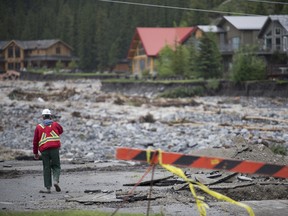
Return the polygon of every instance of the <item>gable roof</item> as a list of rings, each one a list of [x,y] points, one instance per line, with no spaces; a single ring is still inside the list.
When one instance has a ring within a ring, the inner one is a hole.
[[[267,19],[267,16],[223,16],[222,20],[219,22],[221,23],[225,22],[223,21],[225,20],[235,27],[236,29],[241,30],[260,30],[264,24]]]
[[[69,46],[69,45],[58,39],[52,39],[48,40],[34,40],[26,41],[16,40],[4,41],[0,41],[0,49],[5,49],[10,43],[14,42],[19,46],[25,50],[30,49],[46,49],[55,44],[59,42],[63,43],[66,46],[71,49],[73,48]]]
[[[133,41],[140,39],[143,45],[143,47],[147,56],[157,56],[161,49],[165,47],[165,45],[175,46],[175,42],[181,44],[187,40],[193,31],[194,31],[198,28],[192,27],[187,27],[165,28],[160,28],[138,27],[133,37],[133,39],[129,50],[134,49],[136,49],[137,44],[134,44]],[[128,58],[131,57],[128,52]]]
[[[282,24],[282,26],[288,33],[288,15],[270,15],[261,29],[258,35],[258,37],[260,37],[264,34],[265,30],[271,22],[276,22],[278,21],[281,26]]]
[[[215,33],[219,32],[223,32],[225,31],[221,28],[215,25],[197,25],[198,28],[204,32],[211,32]]]

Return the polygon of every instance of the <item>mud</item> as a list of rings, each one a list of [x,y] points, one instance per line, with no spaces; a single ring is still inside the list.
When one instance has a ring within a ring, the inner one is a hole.
[[[148,166],[142,163],[138,163],[121,161],[100,161],[96,162],[70,161],[62,161],[62,171],[60,183],[62,190],[59,194],[54,189],[51,194],[40,194],[38,190],[43,189],[42,165],[40,161],[23,161],[12,160],[1,162],[0,179],[1,196],[0,203],[1,211],[12,211],[57,210],[69,210],[73,209],[98,210],[107,211],[111,213],[119,208],[118,212],[131,212],[146,213],[148,206],[148,202],[147,197],[151,189],[150,213],[162,213],[166,215],[199,215],[193,196],[186,186],[179,190],[178,186],[186,183],[162,168],[157,166],[153,174],[153,179],[167,179],[165,184],[138,186],[129,202],[123,202],[123,199],[117,198],[117,194],[128,194],[134,186],[123,186],[128,184],[133,185],[138,182],[147,170]],[[260,203],[269,200],[283,200],[284,204],[283,211],[284,207],[288,205],[287,199],[288,181],[284,179],[277,179],[269,177],[257,176],[250,176],[255,184],[248,186],[231,189],[215,189],[215,191],[228,196],[236,201],[255,202]],[[221,202],[196,188],[196,194],[205,197],[205,202],[211,207],[208,211],[208,215],[247,215],[245,210],[230,204]],[[184,169],[188,175],[192,176],[198,173],[210,173],[210,170]],[[231,178],[221,183],[221,185],[226,185],[234,181],[238,173]],[[150,181],[152,177],[152,172],[150,172],[144,177],[143,181]],[[270,215],[263,212],[258,215]],[[256,206],[255,212],[260,211]]]

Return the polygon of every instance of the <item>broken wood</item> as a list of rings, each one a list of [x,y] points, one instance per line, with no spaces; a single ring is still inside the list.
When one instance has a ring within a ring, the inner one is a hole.
[[[234,125],[226,123],[221,123],[223,124],[219,124],[219,126],[225,127],[242,128],[249,130],[253,130],[266,131],[270,131],[275,132],[273,131],[277,132],[276,131],[288,130],[288,128],[284,127],[261,127],[263,126],[259,127],[254,126],[240,125]]]
[[[99,189],[95,189],[97,190],[85,190],[84,193],[100,193],[102,191]]]
[[[243,115],[242,120],[257,120],[266,121],[270,121],[285,123],[287,124],[288,122],[288,120],[278,119],[266,117],[254,116],[244,116]]]
[[[214,179],[208,178],[206,174],[193,174],[195,181],[197,181],[207,186],[218,184],[227,180],[233,177],[239,173],[223,173],[221,177],[221,178]],[[188,183],[184,183],[184,184],[174,186],[173,189],[176,191],[182,190],[187,188],[189,184]]]
[[[240,175],[236,177],[238,178],[236,179],[243,181],[253,181],[253,179],[252,178]]]
[[[215,185],[209,186],[209,188],[214,190],[217,189],[233,189],[241,187],[245,187],[257,184],[253,182],[248,182],[250,183],[240,183],[236,184],[232,183],[223,185]]]
[[[224,174],[220,177],[222,178],[214,179],[214,181],[207,182],[206,185],[204,182],[203,184],[208,186],[209,185],[214,185],[225,181],[233,177],[239,173],[222,173]]]
[[[147,193],[142,191],[139,192],[135,192],[134,190],[133,194],[129,194],[129,192],[127,191],[123,192],[121,191],[117,191],[116,193],[116,197],[117,199],[121,199],[126,201],[129,202],[133,202],[143,200],[155,200],[159,198],[163,198],[159,196],[160,197],[153,196],[155,197],[148,197],[148,195]]]
[[[66,199],[67,202],[76,202],[81,203],[86,205],[90,205],[96,203],[107,203],[122,202],[122,200],[118,199],[115,197],[115,193],[113,191],[109,193],[97,193],[96,195],[94,194],[86,194],[82,196],[78,197],[74,197]]]
[[[163,181],[167,180],[175,176],[172,175],[167,177],[155,179],[146,181],[143,181],[137,185],[140,186],[150,186],[152,182],[152,185],[156,185],[155,184],[160,182]],[[127,184],[123,184],[123,186],[133,186],[137,183],[129,183]]]

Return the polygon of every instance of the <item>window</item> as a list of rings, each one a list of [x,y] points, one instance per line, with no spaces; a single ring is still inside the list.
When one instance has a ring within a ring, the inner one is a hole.
[[[238,49],[240,46],[240,38],[239,37],[236,37],[232,38],[232,46],[233,50]]]
[[[145,59],[140,59],[140,71],[144,71],[145,69]]]
[[[18,58],[20,57],[20,48],[19,47],[15,47],[15,57]]]
[[[8,58],[12,58],[14,56],[13,53],[14,49],[13,51],[13,46],[9,46],[8,49]]]
[[[265,46],[264,47],[265,50],[271,50],[272,48],[272,32],[270,31],[268,32],[267,33],[264,37],[265,38],[264,43]]]
[[[143,46],[141,42],[140,41],[137,47],[137,55],[145,55],[145,51]]]
[[[281,29],[279,28],[275,28],[275,35],[280,35],[281,33]]]
[[[270,30],[266,35],[266,37],[271,37],[272,36],[272,32]]]
[[[21,67],[20,63],[15,63],[15,68],[16,70],[20,70],[20,66]]]
[[[8,68],[9,70],[13,70],[14,68],[14,64],[12,63],[8,63]]]
[[[276,46],[276,50],[280,50],[281,48],[281,38],[277,37],[275,40]]]
[[[56,54],[61,54],[61,48],[60,47],[56,47]]]
[[[288,37],[286,36],[284,36],[283,39],[283,51],[288,51]]]
[[[265,41],[265,49],[268,50],[272,49],[272,39],[270,38],[266,38]]]

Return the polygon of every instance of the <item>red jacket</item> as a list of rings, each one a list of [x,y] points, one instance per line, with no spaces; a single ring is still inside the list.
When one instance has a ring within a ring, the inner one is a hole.
[[[34,154],[38,154],[38,149],[41,153],[42,152],[47,149],[54,148],[59,148],[61,145],[59,136],[63,133],[63,129],[61,125],[59,123],[55,122],[54,121],[51,125],[45,126],[42,124],[38,124],[35,129],[33,143],[33,152]]]

